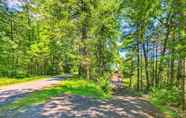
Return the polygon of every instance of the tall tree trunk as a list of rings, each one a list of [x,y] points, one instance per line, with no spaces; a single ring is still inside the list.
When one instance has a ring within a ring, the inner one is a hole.
[[[145,48],[145,43],[143,43],[142,48],[143,48],[143,52],[145,63],[145,69],[146,81],[146,85],[147,85],[146,89],[149,90],[150,86],[149,76],[148,69],[148,57],[147,52]]]
[[[184,63],[183,67],[184,65],[184,77],[182,79],[182,86],[183,100],[183,104],[182,102],[183,106],[182,108],[184,112],[186,109],[186,60],[185,58],[183,65]]]
[[[161,53],[161,55],[159,67],[158,75],[157,84],[159,84],[159,80],[161,79],[161,75],[163,70],[163,67],[162,62],[164,61],[164,57],[166,52],[167,46],[168,41],[171,29],[170,25],[171,19],[172,18],[171,13],[169,13],[167,19],[166,20],[166,24],[165,25],[167,28],[166,36],[163,43],[163,49]]]
[[[139,92],[140,82],[140,47],[138,39],[137,41],[137,89]]]
[[[177,73],[176,77],[177,81],[176,84],[179,88],[180,86],[180,82],[181,84],[180,80],[181,76],[181,71],[182,63],[180,58],[179,56],[177,68]]]
[[[10,65],[11,63],[11,71],[12,69],[10,76],[12,77],[16,75],[14,75],[15,71],[14,73],[15,69],[15,57],[14,52],[15,54],[15,49],[12,48],[11,53],[11,60],[12,58]],[[11,16],[10,23],[10,37],[13,42],[14,42],[14,25],[13,16]],[[13,72],[13,73],[12,74],[12,72]]]
[[[153,44],[152,48],[153,46],[152,53],[152,58],[153,56],[152,61],[152,75],[151,73],[152,79],[151,84],[154,88],[155,83],[154,85],[155,81],[155,43],[153,43]]]
[[[159,80],[158,79],[158,45],[156,45],[156,49],[155,52],[156,50],[155,55],[156,55],[155,58],[156,62],[155,63],[155,85],[157,88]]]
[[[81,2],[81,8],[82,14],[83,12],[85,16],[82,17],[84,17],[82,22],[81,31],[81,41],[83,46],[81,47],[80,48],[80,54],[82,58],[81,63],[80,61],[79,71],[79,75],[84,77],[88,79],[89,79],[90,76],[88,75],[90,74],[89,70],[90,70],[88,66],[89,66],[87,61],[86,59],[88,56],[88,54],[86,46],[86,41],[88,37],[87,35],[88,31],[88,19],[87,12],[88,12],[86,7],[87,7],[85,2],[83,0],[79,1]]]
[[[140,79],[141,90],[143,90],[143,55],[141,50],[140,55],[140,61],[141,59],[140,63],[141,67],[140,65],[140,76],[141,74]]]
[[[130,77],[129,84],[129,88],[133,87],[132,86],[132,77]],[[130,73],[133,73],[133,62],[131,62],[131,66]]]
[[[174,69],[174,59],[175,61],[174,57],[175,59],[174,55],[175,56],[174,52],[175,54],[175,49],[173,45],[175,44],[175,42],[176,34],[174,30],[173,34],[172,39],[173,37],[171,44],[172,44],[171,51],[171,58],[170,62],[171,60],[170,65],[171,63],[170,68],[170,85],[173,85],[174,83],[174,72],[175,74]],[[175,26],[174,27],[175,29]]]
[[[31,23],[30,12],[29,7],[30,6],[26,5],[27,19],[28,30],[27,34],[28,36],[28,40],[31,41]]]

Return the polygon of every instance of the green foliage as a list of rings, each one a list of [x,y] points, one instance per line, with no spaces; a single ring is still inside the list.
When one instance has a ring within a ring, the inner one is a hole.
[[[177,106],[181,104],[181,98],[180,94],[181,94],[180,90],[176,87],[171,87],[173,88],[153,88],[151,93],[150,94],[152,101],[158,104],[164,105]]]
[[[62,87],[64,87],[64,93],[71,94],[75,94],[85,96],[92,96],[92,97],[104,99],[105,98],[109,98],[111,94],[107,91],[104,90],[101,85],[96,83],[96,82],[88,80],[67,80],[62,83]]]
[[[23,78],[29,77],[29,73],[28,75],[27,72],[23,71],[19,70],[21,71],[17,71],[15,75],[15,77],[20,79]]]
[[[123,81],[124,86],[126,87],[130,87],[130,84],[134,84],[132,81],[133,80],[131,80],[127,78],[126,77]],[[131,83],[129,82],[131,81]],[[131,86],[132,88],[132,85]]]
[[[1,108],[0,110],[12,109],[16,109],[16,110],[24,107],[29,106],[35,105],[42,104],[46,102],[52,98],[53,97],[58,96],[62,94],[71,94],[84,96],[88,96],[101,99],[107,99],[111,97],[110,93],[107,93],[102,90],[100,85],[92,81],[84,80],[79,80],[73,79],[75,80],[66,80],[57,85],[53,87],[46,88],[43,90],[38,91],[30,93],[30,94],[20,99]]]
[[[101,88],[104,92],[110,93],[109,77],[104,74],[114,70],[117,64],[125,79],[125,83],[129,86],[143,91],[146,87],[147,92],[151,88],[156,86],[161,88],[165,84],[172,89],[153,89],[154,93],[153,97],[158,99],[156,101],[166,105],[167,100],[169,105],[175,101],[176,105],[182,104],[176,102],[181,91],[173,88],[176,87],[183,88],[182,79],[185,74],[184,65],[186,55],[185,51],[186,45],[186,27],[185,13],[186,0],[32,0],[28,0],[22,6],[21,12],[8,10],[6,5],[0,2],[0,76],[23,78],[31,75],[54,75],[62,73],[78,73],[88,79],[98,80]],[[120,59],[119,49],[124,49],[125,56]],[[166,98],[163,97],[164,93]]]
[[[78,70],[80,65],[85,62],[85,57],[89,59],[91,63],[88,63],[93,67],[86,66],[82,66],[82,68],[92,68],[90,75],[94,75],[95,73],[108,71],[108,65],[113,63],[117,51],[116,44],[116,40],[120,34],[119,26],[117,20],[117,15],[119,11],[120,0],[84,0],[80,1],[74,0],[66,1],[54,0],[42,1],[38,0],[34,0],[31,2],[26,2],[22,7],[22,11],[16,12],[10,12],[3,8],[3,4],[0,13],[2,14],[0,18],[0,65],[4,69],[12,72],[2,71],[0,69],[0,74],[3,76],[20,76],[20,72],[16,73],[15,72],[19,66],[20,70],[25,70],[25,74],[37,75],[50,74],[58,74],[64,72],[70,72],[74,69]],[[83,54],[84,52],[82,50],[86,51],[87,55]],[[82,28],[86,29],[85,32]],[[83,36],[86,39],[82,39]]]
[[[98,83],[103,91],[106,93],[112,94],[112,87],[110,79],[110,74],[107,74],[101,77],[99,77],[98,82]]]
[[[181,98],[180,94],[181,94],[180,90],[176,87],[171,87],[173,88],[167,87],[169,88],[153,88],[151,92],[150,93],[150,101],[157,107],[162,111],[160,112],[166,113],[164,114],[168,116],[166,117],[173,117],[177,118],[178,116],[178,111],[175,111],[175,109],[170,109],[174,107],[179,107],[179,106],[181,103]]]

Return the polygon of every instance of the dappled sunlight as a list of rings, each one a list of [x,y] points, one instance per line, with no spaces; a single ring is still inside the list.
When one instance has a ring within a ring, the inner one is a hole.
[[[182,117],[186,111],[186,0],[0,0],[0,118],[69,118],[85,118],[89,117],[94,118],[100,117],[105,118],[163,118],[162,113],[169,118],[174,117]]]
[[[56,116],[65,117],[91,117],[91,118],[95,117],[112,118],[116,117],[133,118],[155,118],[158,116],[163,118],[161,114],[155,109],[149,107],[153,107],[148,102],[137,98],[128,98],[123,97],[123,100],[119,99],[109,100],[105,101],[105,100],[100,101],[95,99],[73,95],[67,95],[67,94],[60,97],[56,97],[46,104],[43,105],[41,110],[39,114],[46,117]]]
[[[3,87],[0,88],[0,106],[9,102],[11,102],[17,99],[18,98],[25,96],[25,94],[27,94],[34,91],[40,90],[47,87],[53,86],[61,82],[59,81],[61,80],[49,79],[50,80],[45,79],[47,80],[37,80],[29,82],[17,84],[15,85],[11,85]]]
[[[29,86],[23,88],[25,89],[12,89],[15,91],[10,91],[2,92],[1,96],[11,95],[10,93],[14,93],[16,96],[12,95],[12,97],[6,97],[9,99],[11,98],[11,100],[5,100],[3,103],[14,102],[8,106],[15,108],[11,110],[9,108],[5,113],[3,110],[3,114],[0,114],[0,116],[4,117],[11,118],[15,116],[19,118],[47,118],[45,117],[52,118],[61,118],[59,117],[66,118],[95,118],[99,117],[104,118],[157,118],[163,118],[163,115],[148,102],[141,97],[137,96],[133,96],[129,94],[127,90],[123,91],[117,95],[113,95],[112,99],[103,99],[104,95],[100,88],[93,83],[89,84],[89,81],[81,80],[75,80],[67,81],[65,80],[58,86],[53,87],[39,91],[34,92],[29,95],[24,97],[24,93],[26,94],[33,91]],[[59,80],[56,79],[47,81],[46,82],[52,83],[51,85]],[[19,94],[24,99],[17,99]],[[91,96],[96,98],[86,97],[86,96]]]
[[[16,100],[18,98],[22,97],[27,93],[29,93],[33,91],[32,89],[21,89],[23,90],[17,89],[13,89],[15,90],[0,90],[0,106],[9,102],[12,101]]]

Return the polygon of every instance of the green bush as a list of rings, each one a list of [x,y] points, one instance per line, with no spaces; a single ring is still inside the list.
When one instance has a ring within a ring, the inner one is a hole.
[[[111,94],[112,92],[112,86],[110,82],[109,75],[105,75],[101,77],[100,77],[98,81],[101,88],[105,93],[107,93]]]
[[[0,68],[0,75],[4,77],[8,77],[21,78],[29,77],[29,73],[28,75],[26,71],[21,69],[17,69],[13,70],[8,68]]]
[[[15,76],[16,78],[20,78],[21,79],[22,78],[29,77],[29,76],[26,72],[22,71],[17,71]]]
[[[176,87],[172,87],[174,88],[160,88],[162,89],[158,88],[153,88],[151,93],[150,94],[151,100],[155,103],[161,105],[171,105],[176,106],[180,105],[181,99],[180,92],[178,88]]]
[[[150,94],[150,100],[152,104],[156,106],[156,107],[160,109],[160,111],[164,113],[166,117],[171,118],[176,118],[178,117],[178,113],[175,108],[179,107],[179,106],[181,103],[181,97],[180,93],[181,91],[176,87],[171,87],[173,88],[167,87],[163,88],[153,88]]]

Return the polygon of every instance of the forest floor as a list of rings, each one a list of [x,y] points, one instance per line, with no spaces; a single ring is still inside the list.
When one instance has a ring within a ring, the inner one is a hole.
[[[19,109],[10,110],[4,111],[0,113],[0,118],[163,118],[163,117],[162,113],[146,100],[142,97],[139,97],[132,94],[126,90],[121,91],[123,92],[120,91],[113,95],[114,96],[110,99],[96,99],[94,98],[81,96],[77,95],[63,94],[59,96],[51,98],[47,103],[31,106],[26,107]],[[42,80],[41,80],[14,85],[9,86],[1,88],[0,89],[0,107],[5,105],[10,102],[15,101],[20,98],[27,95],[27,93],[39,90],[44,88],[45,87],[53,86],[57,84],[61,81],[61,78],[52,78],[54,79]]]

